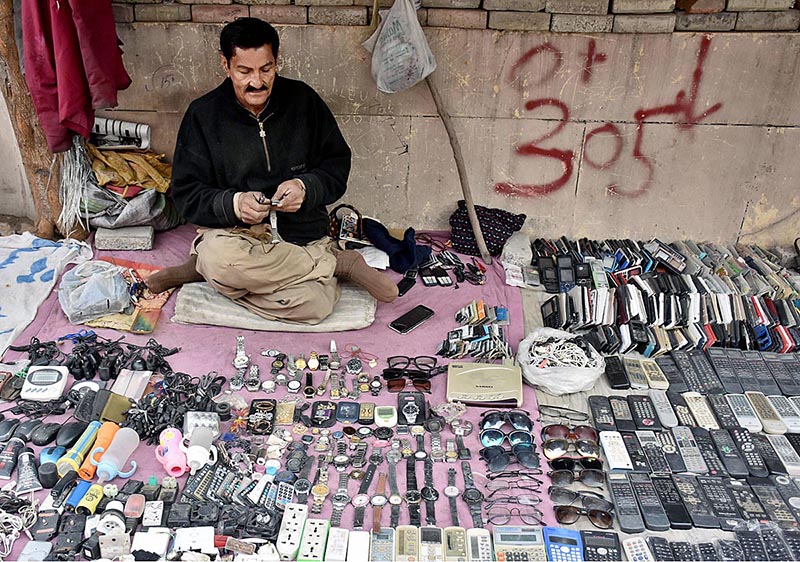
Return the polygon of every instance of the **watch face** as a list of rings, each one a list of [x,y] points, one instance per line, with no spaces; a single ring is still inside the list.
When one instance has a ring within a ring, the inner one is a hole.
[[[403,501],[404,497],[398,494],[394,494],[396,495],[393,495],[388,498],[388,502],[392,505],[401,505]]]
[[[441,461],[445,459],[445,452],[441,450],[436,450],[438,451],[433,451],[431,454],[431,458],[435,461]]]
[[[386,458],[388,462],[396,464],[403,458],[401,452],[395,449],[389,450],[386,455]]]
[[[297,391],[300,389],[301,385],[300,381],[296,380],[292,380],[287,383],[287,389],[293,391]]]
[[[419,503],[421,500],[421,493],[416,490],[408,490],[405,495],[405,498],[408,503]]]
[[[411,435],[416,436],[420,435],[424,435],[426,429],[422,426],[413,426],[410,430]],[[419,410],[415,405],[414,408],[416,408],[416,412],[407,412],[407,407],[403,407],[403,412],[408,414],[409,413],[413,413],[411,414],[418,412]]]
[[[357,431],[358,435],[362,437],[367,437],[373,434],[372,428],[368,427],[359,427]]]
[[[438,500],[439,496],[439,492],[434,488],[430,486],[422,487],[421,494],[422,498],[427,501],[434,501]]]
[[[460,494],[460,490],[455,486],[447,486],[443,491],[446,497],[456,497]]]
[[[295,473],[299,472],[302,468],[303,460],[296,458],[292,458],[286,461],[286,466],[287,470],[291,472]]]
[[[317,496],[324,497],[328,495],[330,490],[327,485],[321,484],[316,484],[311,490],[312,495]]]
[[[470,504],[474,504],[482,502],[484,498],[483,493],[476,488],[469,488],[464,491],[463,498],[466,503]]]
[[[427,452],[423,450],[419,450],[414,452],[414,457],[418,460],[423,460],[427,458]]]
[[[343,455],[336,455],[333,459],[334,466],[335,465],[345,465],[349,464],[350,458],[345,454],[341,454]]]
[[[381,440],[387,440],[392,438],[393,434],[391,429],[387,427],[379,427],[372,432],[376,439]]]
[[[357,494],[352,500],[352,504],[356,507],[364,507],[370,503],[370,499],[369,495],[365,494]]]
[[[436,417],[428,419],[424,422],[424,428],[428,431],[432,433],[437,433],[441,432],[443,428],[443,424],[441,418]]]
[[[387,503],[388,499],[386,496],[382,495],[376,495],[371,498],[370,502],[373,506],[378,507],[384,506]]]
[[[294,485],[295,491],[300,494],[309,492],[311,488],[311,482],[307,479],[303,478],[296,481]]]
[[[342,507],[346,505],[350,502],[350,497],[345,493],[336,493],[332,498],[332,503],[336,506],[338,505]]]

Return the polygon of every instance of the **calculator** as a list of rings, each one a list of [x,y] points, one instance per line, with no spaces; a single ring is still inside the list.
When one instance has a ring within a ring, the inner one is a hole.
[[[596,561],[600,562],[611,561],[618,561],[622,559],[621,555],[622,553],[621,547],[617,533],[606,531],[586,531],[581,531],[584,548],[584,559],[587,561]]]
[[[548,559],[545,552],[545,539],[543,534],[548,528],[543,529],[537,526],[495,526],[493,530],[493,537],[495,558],[498,562],[517,561],[544,561]],[[548,558],[552,560],[581,560],[582,552],[579,533],[574,533],[578,538],[579,549],[577,558]],[[560,532],[561,529],[554,529]]]
[[[583,546],[580,532],[558,527],[543,527],[542,532],[547,552],[547,559],[553,562],[579,562],[583,560]],[[500,562],[499,556],[497,561]]]

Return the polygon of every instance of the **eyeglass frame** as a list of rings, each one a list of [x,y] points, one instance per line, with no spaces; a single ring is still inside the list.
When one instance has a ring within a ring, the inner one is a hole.
[[[522,512],[519,507],[514,507],[496,506],[494,505],[486,509],[486,523],[490,523],[493,525],[505,525],[510,521],[512,517],[517,517],[527,525],[545,525],[543,518],[543,512],[535,507],[532,507],[534,514],[529,513],[523,514],[526,515],[533,515],[533,517],[536,521],[536,523],[529,523],[524,520]],[[504,523],[497,523],[492,521],[491,511],[498,509],[504,510],[508,512],[508,520]]]

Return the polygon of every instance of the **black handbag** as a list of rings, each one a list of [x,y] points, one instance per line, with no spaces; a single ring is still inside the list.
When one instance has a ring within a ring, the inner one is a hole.
[[[495,256],[500,254],[506,242],[513,233],[521,229],[526,219],[526,214],[514,214],[503,209],[491,208],[476,205],[475,209],[484,239],[490,255]],[[454,250],[467,255],[480,256],[480,254],[468,215],[465,200],[459,200],[457,209],[451,214],[449,221],[451,228],[451,242]]]

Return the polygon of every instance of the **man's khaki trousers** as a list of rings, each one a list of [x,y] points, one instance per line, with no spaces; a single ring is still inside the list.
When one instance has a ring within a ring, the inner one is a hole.
[[[197,270],[214,289],[260,316],[268,319],[308,324],[317,324],[330,314],[339,297],[339,288],[335,277],[336,257],[332,251],[333,243],[328,237],[301,247],[287,242],[270,243],[271,236],[266,225],[258,225],[249,229],[210,229],[200,233],[193,243],[192,253],[197,254]]]

